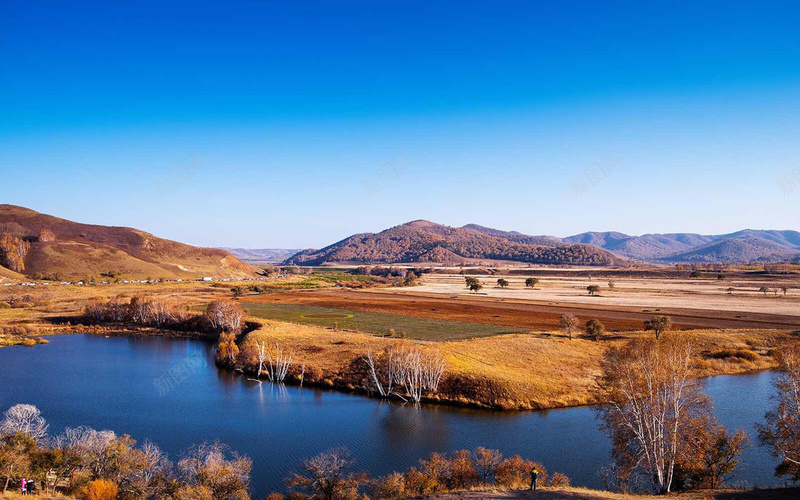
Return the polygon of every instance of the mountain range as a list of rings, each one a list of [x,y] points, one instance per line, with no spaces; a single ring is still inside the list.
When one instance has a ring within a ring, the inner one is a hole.
[[[282,262],[302,249],[257,249],[237,248],[221,247],[221,249],[229,252],[236,257],[245,262],[249,262],[253,263],[260,262],[275,264]]]
[[[213,248],[200,248],[156,237],[149,233],[132,228],[82,224],[40,213],[23,207],[1,204],[0,209],[0,277],[8,278],[67,279],[101,276],[123,276],[133,278],[195,278],[204,276],[221,277],[247,277],[255,275],[254,269],[224,250]]]
[[[318,250],[312,249],[300,251],[286,260],[287,264],[317,265],[325,263],[405,263],[418,262],[457,263],[478,260],[500,260],[542,264],[602,265],[617,264],[630,260],[660,263],[736,263],[789,261],[800,259],[800,232],[788,230],[747,230],[721,235],[705,235],[689,233],[648,234],[640,236],[632,236],[617,232],[589,232],[563,238],[544,235],[528,235],[514,231],[504,231],[474,224],[457,227],[451,227],[423,220],[417,220],[376,233],[357,234]]]
[[[313,265],[335,262],[340,263],[405,263],[424,262],[454,264],[479,260],[512,261],[541,264],[608,265],[615,264],[620,260],[611,253],[593,246],[582,244],[571,244],[544,237],[527,236],[517,233],[510,233],[474,225],[457,228],[422,220],[417,220],[376,233],[357,234],[319,250],[310,249],[299,252],[287,259],[286,264]]]

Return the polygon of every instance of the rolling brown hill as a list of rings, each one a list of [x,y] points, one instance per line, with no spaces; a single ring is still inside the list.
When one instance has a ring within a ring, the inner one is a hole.
[[[75,279],[96,277],[105,274],[137,279],[148,278],[194,278],[203,276],[224,277],[245,277],[254,275],[254,269],[227,252],[217,249],[196,247],[156,237],[151,234],[131,228],[82,224],[55,217],[14,205],[0,205],[0,264],[7,270],[38,279]]]
[[[318,265],[325,263],[356,263],[360,264],[381,263],[405,263],[424,262],[454,264],[474,260],[512,261],[541,264],[608,265],[616,263],[619,259],[606,251],[589,245],[556,243],[551,240],[542,240],[532,244],[524,235],[505,233],[478,226],[452,227],[423,220],[417,220],[376,233],[357,234],[319,250],[305,250],[290,257],[286,262],[291,264]]]

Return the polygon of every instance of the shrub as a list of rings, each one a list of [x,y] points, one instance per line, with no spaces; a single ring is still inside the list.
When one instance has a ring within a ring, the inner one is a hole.
[[[23,339],[21,344],[24,346],[32,346],[36,345],[36,340],[32,338],[27,338]]]
[[[88,486],[84,488],[81,495],[84,500],[117,500],[118,488],[113,482],[105,479],[99,479],[91,482]]]
[[[406,480],[403,474],[395,472],[387,476],[382,477],[375,480],[372,485],[372,498],[376,500],[392,500],[405,498],[406,488]]]
[[[564,474],[559,472],[555,472],[549,481],[548,486],[553,487],[569,487],[571,483],[569,477]]]
[[[758,354],[748,349],[723,349],[712,354],[711,357],[718,359],[731,359],[731,358],[744,360],[754,362],[758,361],[761,358]]]
[[[542,484],[546,484],[547,478],[547,470],[539,464],[525,459],[518,455],[513,457],[502,461],[498,466],[495,473],[496,483],[500,486],[510,489],[516,489],[525,488],[530,485],[530,471],[535,466],[539,472],[538,481]]]
[[[8,302],[2,301],[0,301],[0,309],[7,309],[11,308],[11,306]]]
[[[198,485],[187,485],[179,488],[174,495],[175,500],[215,500],[211,492],[207,487]]]
[[[586,324],[585,328],[587,335],[595,340],[600,340],[605,333],[605,327],[601,322],[596,319],[590,319]]]
[[[415,467],[411,467],[406,473],[404,478],[405,490],[408,495],[425,495],[433,489],[426,474],[425,474]]]
[[[448,483],[451,488],[456,489],[467,489],[474,485],[478,482],[479,475],[474,466],[471,452],[467,450],[454,451],[450,459],[450,471]]]

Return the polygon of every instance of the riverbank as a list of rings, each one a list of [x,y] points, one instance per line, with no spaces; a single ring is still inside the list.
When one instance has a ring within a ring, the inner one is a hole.
[[[653,334],[642,332],[614,333],[599,341],[582,338],[568,339],[563,332],[530,332],[445,342],[412,342],[426,349],[436,349],[446,356],[447,368],[438,392],[427,398],[427,402],[505,410],[537,410],[590,405],[604,402],[604,396],[597,382],[601,372],[600,363],[606,349],[619,346],[633,338]],[[257,362],[248,363],[251,351],[262,342],[269,346],[279,345],[293,356],[288,382],[299,381],[300,367],[304,367],[304,382],[352,392],[370,393],[370,374],[364,358],[368,352],[378,353],[391,346],[403,345],[408,340],[326,328],[253,318],[260,326],[240,340],[240,351],[245,353],[238,367],[253,375]],[[790,333],[771,330],[693,330],[673,333],[689,337],[697,344],[698,354],[693,362],[697,377],[748,373],[775,368],[774,347],[780,343],[798,341]]]

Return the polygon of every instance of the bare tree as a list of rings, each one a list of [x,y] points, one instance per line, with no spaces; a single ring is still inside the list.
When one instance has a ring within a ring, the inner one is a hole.
[[[265,359],[266,359],[266,343],[263,341],[257,344],[257,353],[258,363],[257,378],[260,378],[262,371]]]
[[[280,383],[284,381],[286,377],[293,358],[293,353],[290,351],[285,351],[281,349],[280,345],[276,343],[275,345],[274,358],[272,352],[267,352],[267,376],[270,382],[276,382]]]
[[[43,440],[47,437],[48,425],[42,416],[40,411],[36,406],[27,404],[18,404],[13,406],[4,412],[4,418],[0,425],[0,435],[8,435],[16,433],[22,433],[29,436],[37,441]]]
[[[356,475],[346,472],[354,464],[347,449],[341,448],[327,451],[319,454],[305,461],[303,466],[304,474],[295,473],[289,478],[288,483],[290,487],[304,490],[311,493],[311,498],[317,498],[325,500],[343,500],[349,498],[357,498],[358,487],[364,478],[360,475]]]
[[[370,352],[366,356],[366,361],[370,369],[371,380],[379,394],[383,397],[397,396],[404,400],[406,395],[418,403],[426,392],[436,392],[446,368],[446,358],[440,351],[433,349],[422,349],[416,346],[404,345],[387,347],[379,357]]]
[[[560,324],[571,341],[573,338],[573,332],[578,328],[579,322],[578,318],[575,315],[569,314],[562,316],[560,320]]]
[[[475,450],[475,457],[474,462],[480,476],[481,482],[484,484],[488,484],[491,478],[493,477],[498,465],[502,462],[503,456],[501,452],[497,450],[488,449],[483,447],[480,447]]]
[[[654,490],[660,493],[671,492],[676,472],[676,465],[699,462],[696,453],[705,453],[709,450],[690,439],[702,431],[717,436],[711,442],[716,443],[717,438],[729,439],[712,432],[718,425],[713,415],[713,408],[708,398],[699,391],[699,383],[691,373],[691,359],[695,348],[689,341],[673,337],[666,337],[661,341],[650,339],[638,339],[623,347],[609,350],[603,360],[603,386],[608,392],[611,404],[600,409],[605,429],[612,437],[615,460],[625,468],[642,471],[651,481]]]
[[[211,498],[225,500],[249,500],[248,490],[252,465],[251,460],[234,452],[229,451],[227,447],[219,443],[203,443],[185,454],[178,463],[178,472],[182,480],[189,485],[206,488],[212,493]]]
[[[760,441],[771,448],[773,456],[779,458],[781,462],[776,469],[776,475],[788,475],[796,481],[800,479],[800,346],[787,344],[780,348],[778,358],[780,370],[780,375],[775,383],[777,392],[773,397],[774,406],[765,416],[766,423],[757,426]]]
[[[126,467],[123,474],[119,479],[119,487],[121,496],[128,498],[149,499],[166,497],[168,486],[166,479],[170,477],[173,465],[167,458],[166,454],[148,439],[143,444],[140,450],[132,450],[127,460],[135,465]]]
[[[208,320],[213,329],[219,332],[226,331],[235,332],[239,332],[242,328],[244,317],[244,311],[238,303],[232,301],[222,300],[215,300],[209,304],[206,314]]]

